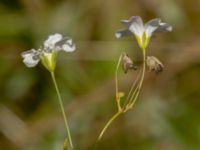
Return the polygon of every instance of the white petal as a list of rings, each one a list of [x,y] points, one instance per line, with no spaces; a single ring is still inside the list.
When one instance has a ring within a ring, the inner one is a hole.
[[[123,29],[118,31],[115,33],[116,38],[120,38],[125,36],[129,36],[133,34],[132,33],[130,30],[127,29]]]
[[[68,39],[67,42],[68,44],[72,45],[73,43],[72,39]]]
[[[166,23],[160,23],[159,29],[157,29],[161,31],[159,32],[168,32],[166,31],[171,32],[172,30],[172,26]]]
[[[56,43],[55,44],[55,48],[54,48],[57,52],[61,50],[63,50],[67,52],[71,52],[75,50],[75,47],[71,38],[66,37],[65,36],[62,40]]]
[[[56,43],[62,40],[62,38],[63,38],[61,34],[56,33],[56,34],[49,36],[47,40],[44,42],[44,46],[48,48],[53,49],[54,48]]]
[[[116,38],[118,38],[122,37],[122,34],[120,32],[116,32],[115,34]]]
[[[138,16],[134,17],[133,17],[131,21],[131,25],[129,26],[129,30],[137,36],[141,38],[142,38],[143,33],[145,29],[143,23],[142,19]]]
[[[151,20],[147,23],[145,25],[145,30],[146,36],[147,38],[151,37],[153,33],[159,26],[161,21],[159,20],[161,19],[154,19],[152,20]]]
[[[26,56],[31,54],[32,55],[37,51],[34,49],[30,49],[32,50],[25,51],[21,53],[22,58],[25,58]]]
[[[31,54],[25,54],[25,55],[21,57],[25,58],[23,60],[24,64],[28,67],[33,67],[37,65],[39,61],[39,59],[33,59],[33,56],[35,55]]]
[[[68,52],[72,52],[76,49],[75,45],[63,44],[62,46],[62,50]]]

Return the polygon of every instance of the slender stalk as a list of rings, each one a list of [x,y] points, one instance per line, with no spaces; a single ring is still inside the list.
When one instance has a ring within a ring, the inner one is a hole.
[[[115,87],[116,99],[118,110],[118,112],[110,118],[110,119],[106,124],[102,130],[98,138],[98,140],[101,140],[102,137],[105,132],[111,123],[122,113],[122,109],[121,107],[119,94],[118,83],[118,72],[122,57],[122,55],[120,55],[119,60],[118,60],[115,72]]]
[[[98,140],[101,140],[102,137],[105,132],[111,123],[123,112],[120,111],[118,112],[114,115],[113,116],[107,123],[101,132],[98,138]]]
[[[124,107],[123,108],[126,108],[127,104],[129,104],[132,96],[131,96],[131,93],[133,93],[133,96],[136,90],[137,90],[137,87],[136,86],[139,81],[139,78],[141,73],[141,70],[139,72],[136,77],[135,81],[132,83],[132,85],[125,102],[124,102]],[[134,89],[135,89],[135,90]],[[133,91],[134,90],[134,91]]]
[[[146,51],[147,50],[143,49],[143,63],[142,76],[138,86],[135,90],[132,96],[131,97],[130,102],[131,100],[130,107],[131,108],[132,108],[136,101],[138,97],[141,90],[141,89],[144,79],[146,67],[146,60],[145,62],[146,58]]]
[[[133,84],[128,95],[127,99],[126,99],[128,102],[127,106],[128,106],[125,111],[132,107],[136,101],[140,92],[141,86],[142,88],[142,82],[143,84],[145,74],[146,66],[146,56],[145,49],[143,49],[143,62],[142,75],[140,79],[140,81],[138,77],[137,77],[135,82]],[[100,140],[107,129],[111,124],[119,115],[123,113],[124,110],[121,109],[120,100],[118,96],[118,77],[117,77],[119,65],[120,65],[122,55],[121,55],[118,61],[118,63],[116,69],[115,76],[116,92],[116,98],[118,106],[118,111],[107,123],[104,127],[100,134],[98,138],[98,140]],[[139,82],[136,88],[135,85],[136,87],[137,82]],[[133,93],[131,96],[132,91]],[[127,105],[123,106],[126,107],[126,106]],[[140,71],[139,74],[140,76]],[[135,88],[135,91],[134,89]]]
[[[115,72],[115,84],[116,90],[115,88],[116,92],[115,90],[116,94],[116,98],[118,109],[118,111],[121,111],[120,99],[119,95],[118,86],[118,71],[119,67],[122,57],[122,55],[120,55],[117,65]]]
[[[63,102],[59,91],[55,77],[54,73],[52,70],[51,75],[56,91],[59,101],[59,102],[61,109],[65,125],[66,128],[69,141],[69,142],[71,149],[73,149],[73,145],[70,132],[69,127],[67,120],[67,119],[64,108]]]

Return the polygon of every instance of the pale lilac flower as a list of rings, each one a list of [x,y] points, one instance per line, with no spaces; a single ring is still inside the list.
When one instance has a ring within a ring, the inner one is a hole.
[[[143,23],[142,19],[138,16],[134,16],[127,20],[122,20],[121,22],[128,27],[126,28],[128,29],[123,29],[116,32],[116,37],[118,38],[129,35],[135,35],[136,38],[139,45],[142,49],[144,49],[148,46],[150,38],[156,33],[163,32],[167,32],[172,31],[172,26],[166,23],[161,22],[161,20],[157,18],[151,20],[145,24]]]
[[[64,37],[60,34],[57,33],[53,35],[50,35],[46,41],[44,43],[42,47],[36,50],[34,49],[29,50],[22,53],[21,55],[23,59],[24,64],[28,67],[32,67],[36,66],[39,62],[39,61],[45,57],[46,61],[49,61],[49,65],[55,65],[54,62],[51,61],[56,58],[52,56],[54,53],[54,51],[56,56],[56,53],[62,50],[63,51],[68,52],[72,52],[75,50],[75,46],[72,41],[73,40],[67,37]]]

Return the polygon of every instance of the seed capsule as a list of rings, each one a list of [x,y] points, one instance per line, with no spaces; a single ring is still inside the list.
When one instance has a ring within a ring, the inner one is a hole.
[[[152,56],[147,56],[146,63],[149,69],[150,70],[156,72],[154,73],[159,73],[163,71],[164,66],[156,57]]]

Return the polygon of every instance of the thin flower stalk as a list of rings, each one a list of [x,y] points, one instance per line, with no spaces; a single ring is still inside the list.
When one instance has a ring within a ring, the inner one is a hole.
[[[102,130],[98,138],[98,140],[102,140],[101,139],[107,129],[111,124],[119,115],[123,113],[122,111],[118,111],[115,115],[114,114],[106,124]]]
[[[134,105],[138,97],[141,90],[142,85],[144,80],[145,75],[146,65],[145,61],[146,59],[146,54],[144,49],[143,51],[143,62],[142,73],[140,81],[137,88],[135,90],[132,95],[130,99],[130,103],[126,106],[128,106],[128,108],[132,108]]]
[[[121,106],[120,98],[121,99],[119,92],[118,85],[118,72],[120,64],[122,57],[122,55],[120,55],[117,65],[115,72],[115,83],[116,91],[115,92],[117,104],[118,110],[119,113],[122,109]]]
[[[142,71],[140,69],[139,72],[136,77],[136,78],[132,84],[132,85],[126,98],[126,101],[124,103],[124,109],[125,107],[124,111],[128,111],[127,110],[126,108],[128,104],[130,104],[131,97],[135,94],[133,93],[136,93],[136,90],[138,86],[138,84],[140,80]]]
[[[57,34],[51,35],[48,38],[39,49],[33,49],[26,51],[21,54],[25,65],[30,68],[34,67],[41,61],[44,67],[50,72],[56,91],[58,97],[59,103],[64,121],[65,127],[66,127],[67,135],[70,147],[73,149],[73,145],[69,127],[64,109],[63,101],[60,94],[55,77],[55,73],[56,61],[57,53],[61,51],[68,52],[72,52],[75,50],[75,46],[73,43],[71,38],[65,37],[64,38],[61,34],[55,33]]]
[[[121,63],[122,57],[122,56],[121,54],[117,63],[117,65],[115,71],[115,91],[117,106],[118,110],[116,114],[112,116],[108,122],[106,124],[102,130],[98,138],[98,140],[101,140],[102,137],[105,132],[111,123],[124,111],[121,110],[123,110],[121,106],[121,98],[118,87],[118,73],[119,67]]]
[[[55,87],[59,102],[59,103],[63,117],[65,126],[67,133],[69,141],[69,142],[71,149],[73,149],[73,145],[70,131],[67,119],[64,108],[63,101],[60,94],[59,89],[57,85],[57,82],[56,81],[54,72],[51,72],[51,76],[53,81],[53,83]]]

